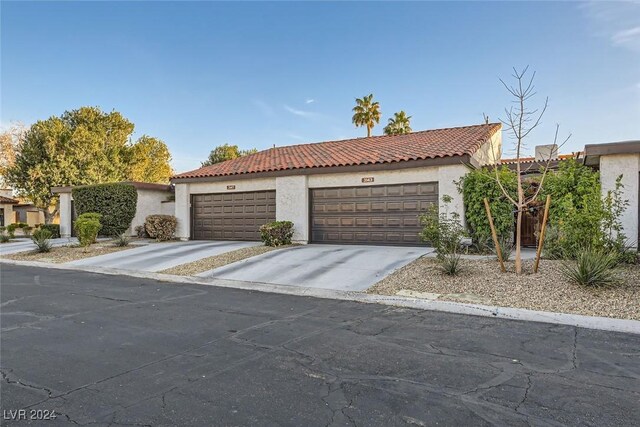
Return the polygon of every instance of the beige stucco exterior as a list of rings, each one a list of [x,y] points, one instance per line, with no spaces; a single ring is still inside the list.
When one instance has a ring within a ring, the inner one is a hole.
[[[170,195],[169,191],[159,190],[151,190],[139,188],[137,190],[138,197],[136,209],[136,212],[127,233],[132,236],[136,235],[135,228],[143,225],[147,216],[155,214],[163,214],[163,202],[167,201]]]
[[[462,197],[459,193],[455,182],[467,173],[467,168],[462,162],[458,164],[404,169],[322,174],[298,175],[264,178],[221,181],[215,182],[175,183],[176,213],[178,220],[177,237],[186,240],[190,235],[190,198],[192,194],[223,193],[269,190],[276,190],[276,220],[287,220],[294,222],[294,242],[307,243],[309,239],[309,190],[313,188],[321,188],[431,182],[439,182],[439,196],[448,195],[453,199],[447,210],[451,212],[457,212],[464,222],[464,210]],[[372,182],[363,183],[363,178],[373,179]]]
[[[4,224],[5,226],[11,224],[15,222],[15,215],[13,209],[13,205],[11,204],[0,204],[0,208],[4,209],[3,210],[4,220]]]
[[[618,176],[622,175],[623,193],[623,199],[628,200],[629,205],[620,218],[628,243],[634,247],[638,248],[639,195],[640,154],[636,153],[622,154],[602,155],[600,158],[600,166],[601,184],[603,197],[605,197],[609,191],[614,190]]]

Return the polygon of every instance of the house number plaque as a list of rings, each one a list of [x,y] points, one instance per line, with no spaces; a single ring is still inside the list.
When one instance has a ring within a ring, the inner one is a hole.
[[[363,177],[361,181],[363,182],[361,183],[369,183],[374,182],[374,177]]]
[[[226,186],[227,190],[235,190],[236,188],[236,186],[234,185],[228,185]]]

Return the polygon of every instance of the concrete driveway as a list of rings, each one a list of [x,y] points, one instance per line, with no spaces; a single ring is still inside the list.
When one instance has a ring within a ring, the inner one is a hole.
[[[156,272],[182,264],[192,262],[200,259],[251,246],[262,245],[258,242],[218,241],[191,241],[183,242],[152,243],[146,246],[90,258],[83,259],[67,263],[67,265],[82,266],[93,266],[152,272]]]
[[[0,255],[8,255],[21,252],[24,252],[36,249],[36,246],[30,238],[19,237],[21,238],[16,238],[16,240],[9,243],[0,244]],[[52,246],[63,246],[69,244],[77,244],[78,242],[77,238],[73,237],[74,238],[61,238],[51,239]]]
[[[235,280],[317,288],[359,291],[366,289],[397,269],[433,250],[432,248],[418,247],[392,247],[341,245],[317,245],[312,244],[274,251],[199,274],[198,277]]]

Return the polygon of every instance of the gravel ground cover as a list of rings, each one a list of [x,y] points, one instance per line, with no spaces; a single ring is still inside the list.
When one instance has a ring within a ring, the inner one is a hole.
[[[134,248],[139,246],[129,246],[121,247],[115,246],[111,243],[97,243],[87,247],[82,247],[74,245],[62,246],[53,247],[49,253],[39,253],[34,251],[22,252],[6,256],[7,259],[29,261],[36,261],[54,263],[64,263],[80,259],[97,256]]]
[[[192,262],[180,265],[161,271],[160,273],[179,275],[189,276],[217,268],[235,262],[278,249],[289,247],[292,245],[275,247],[263,246],[255,246],[244,248],[205,258]]]
[[[400,290],[439,294],[436,299],[470,303],[470,299],[451,294],[475,295],[490,305],[521,308],[544,311],[557,312],[640,320],[640,265],[620,267],[621,284],[615,287],[600,289],[586,288],[566,281],[560,273],[561,261],[542,260],[537,274],[515,275],[513,262],[507,263],[507,273],[501,273],[498,262],[490,260],[462,260],[463,272],[458,276],[448,276],[439,271],[436,259],[423,257],[398,270],[373,286],[366,292],[387,295],[396,295]],[[532,270],[532,261],[524,261],[523,270],[528,272]]]

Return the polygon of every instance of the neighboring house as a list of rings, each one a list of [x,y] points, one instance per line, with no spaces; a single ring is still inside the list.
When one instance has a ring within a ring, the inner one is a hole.
[[[136,188],[138,197],[135,215],[129,228],[126,233],[131,236],[135,235],[135,227],[143,225],[146,217],[153,214],[162,214],[173,215],[175,211],[173,199],[173,189],[170,185],[139,182],[130,182],[128,181],[123,183],[130,184]],[[75,218],[75,210],[73,205],[72,192],[73,187],[69,186],[63,187],[53,187],[51,191],[60,195],[60,231],[62,237],[68,237],[74,234],[72,225]]]
[[[419,243],[420,226],[418,216],[431,205],[440,203],[444,194],[454,198],[448,209],[464,216],[463,202],[455,184],[467,171],[467,164],[479,166],[491,163],[501,155],[501,125],[496,123],[422,131],[404,135],[369,137],[274,148],[174,176],[171,181],[175,184],[175,213],[178,220],[177,238],[189,239],[259,240],[258,226],[273,220],[288,220],[294,223],[294,241],[302,243],[347,243],[397,245],[414,245]]]
[[[584,163],[600,170],[602,192],[603,196],[609,191],[615,189],[617,178],[622,174],[623,193],[622,197],[629,201],[629,207],[623,212],[621,220],[629,245],[637,248],[640,240],[640,220],[639,216],[640,206],[640,140],[598,144],[590,144],[585,146]]]
[[[29,226],[33,227],[39,224],[43,224],[45,220],[44,212],[31,203],[22,201],[21,201],[16,205],[14,207],[14,211],[16,215],[16,221],[18,222],[27,223]],[[59,223],[59,217],[60,216],[56,215],[53,221],[55,223]]]
[[[16,216],[14,210],[15,205],[16,205],[20,202],[13,198],[11,189],[0,189],[0,226],[5,226],[16,222]]]

